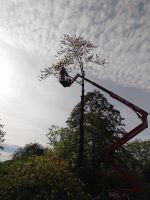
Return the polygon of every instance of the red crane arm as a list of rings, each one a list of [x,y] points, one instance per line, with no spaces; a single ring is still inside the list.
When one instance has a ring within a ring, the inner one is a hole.
[[[148,113],[142,109],[135,105],[125,99],[114,93],[101,86],[94,82],[84,77],[79,74],[77,74],[72,80],[69,86],[71,86],[78,77],[82,78],[93,85],[107,93],[113,98],[119,101],[129,107],[134,111],[137,113],[138,117],[142,119],[143,123],[144,121],[146,126],[145,128],[147,128],[148,127],[147,122],[147,117]]]
[[[82,78],[93,85],[107,93],[113,98],[119,101],[129,107],[134,111],[135,111],[139,118],[141,119],[142,123],[133,129],[129,132],[127,133],[121,138],[116,142],[108,147],[107,151],[107,155],[108,154],[112,153],[124,144],[134,137],[146,128],[148,127],[148,123],[147,118],[148,113],[142,109],[128,101],[116,94],[108,90],[94,82],[84,77],[83,77],[79,74],[77,74],[73,79],[70,85],[70,87],[73,83],[78,77]]]
[[[104,154],[103,161],[111,163],[113,169],[117,171],[125,178],[130,181],[133,187],[132,191],[137,192],[141,189],[142,185],[140,181],[139,181],[129,174],[126,170],[122,168],[119,164],[112,160],[112,155],[115,151],[134,137],[146,128],[148,127],[148,123],[147,119],[148,113],[142,109],[130,102],[116,94],[110,91],[94,82],[84,77],[79,74],[77,74],[72,80],[69,86],[71,86],[78,77],[82,78],[93,85],[105,92],[107,93],[113,98],[119,101],[127,106],[136,112],[137,116],[141,119],[142,123],[141,123],[133,129],[124,135],[115,142],[109,145]],[[132,190],[126,189],[122,190],[119,191],[121,192],[130,191]],[[123,197],[120,199],[124,199]],[[122,196],[122,193],[121,194]]]

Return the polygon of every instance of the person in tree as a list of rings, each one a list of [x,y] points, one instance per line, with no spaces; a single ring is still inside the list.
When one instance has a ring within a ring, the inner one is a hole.
[[[65,68],[63,66],[60,71],[60,74],[59,81],[64,87],[68,87],[70,85],[71,81],[71,79],[68,74]]]

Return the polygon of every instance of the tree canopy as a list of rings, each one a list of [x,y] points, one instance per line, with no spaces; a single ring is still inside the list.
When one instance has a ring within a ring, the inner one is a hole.
[[[66,34],[65,33],[60,42],[60,49],[57,54],[56,56],[58,61],[57,60],[56,64],[52,64],[50,67],[46,67],[42,70],[41,71],[41,77],[40,75],[41,80],[45,79],[49,76],[51,75],[58,76],[58,74],[62,67],[66,67],[68,71],[72,71],[80,69],[83,67],[83,64],[86,64],[84,67],[84,69],[88,69],[93,70],[95,64],[98,66],[104,66],[106,62],[104,58],[102,58],[95,53],[94,51],[96,48],[96,46],[91,42],[87,40],[80,36],[70,36]],[[89,63],[91,63],[94,65],[89,67]]]
[[[25,147],[20,148],[19,147],[13,155],[13,159],[27,158],[31,156],[39,156],[44,155],[44,151],[45,149],[41,144],[37,143],[29,143],[31,144],[26,144]]]
[[[38,200],[50,200],[48,199],[55,200],[75,200],[79,199],[86,200],[90,200],[90,195],[83,190],[84,184],[81,180],[74,175],[68,163],[63,161],[56,157],[44,156],[36,156],[32,157],[28,157],[25,161],[24,159],[20,159],[8,161],[0,165],[0,199],[7,200],[22,200],[26,199],[33,200],[33,199]]]
[[[146,141],[136,140],[133,142],[128,144],[127,147],[128,150],[135,160],[136,159],[141,165],[145,165],[149,163],[150,159],[150,141]]]
[[[125,133],[124,124],[123,122],[124,118],[122,118],[119,111],[115,109],[113,105],[109,103],[105,97],[98,91],[95,90],[94,92],[88,92],[85,96],[85,119],[84,123],[85,133],[85,151],[86,159],[91,161],[90,162],[94,164],[94,159],[98,165],[101,158],[102,154],[107,146],[114,141],[119,137]],[[74,159],[77,155],[79,135],[80,107],[80,103],[75,106],[70,115],[67,121],[67,127],[65,128],[59,129],[54,126],[49,131],[47,135],[52,145],[57,149],[61,148],[61,154],[64,149],[64,155],[71,156],[70,159]],[[55,136],[53,135],[57,136],[54,141],[51,139]],[[57,142],[57,140],[59,137],[61,141]],[[68,148],[68,153],[66,152]]]
[[[80,171],[77,167],[77,171],[79,172],[79,176],[83,181],[88,183],[88,190],[93,194],[101,190],[106,187],[106,182],[102,184],[101,179],[109,180],[112,185],[115,183],[112,172],[112,176],[110,179],[110,166],[108,170],[107,168],[101,167],[103,154],[107,146],[113,142],[119,137],[125,133],[124,124],[123,122],[124,118],[122,118],[119,111],[115,109],[113,105],[109,103],[105,97],[98,91],[96,90],[92,92],[88,92],[85,96],[85,118],[84,122],[85,136],[85,150],[84,154],[85,156],[83,168],[82,167]],[[77,166],[78,157],[79,133],[80,129],[79,125],[80,117],[80,102],[73,109],[67,121],[67,127],[58,129],[58,127],[52,126],[47,135],[52,146],[54,146],[53,151],[63,159],[69,161],[73,166]],[[118,179],[119,183],[120,184],[119,177]],[[95,187],[95,182],[97,183]]]

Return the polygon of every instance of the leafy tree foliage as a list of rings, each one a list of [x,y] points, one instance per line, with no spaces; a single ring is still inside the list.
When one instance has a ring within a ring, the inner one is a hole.
[[[136,140],[132,142],[131,142],[126,145],[126,150],[128,154],[128,164],[135,170],[133,171],[137,173],[136,174],[142,178],[144,187],[142,192],[136,196],[136,199],[142,200],[146,200],[150,199],[150,142],[149,140],[145,141],[140,140]]]
[[[92,92],[88,92],[85,98],[85,120],[84,124],[85,130],[85,153],[87,162],[89,162],[93,165],[99,165],[100,160],[105,148],[109,144],[113,142],[119,137],[125,133],[123,119],[121,116],[119,111],[115,109],[99,91]],[[67,128],[57,129],[55,133],[56,134],[60,136],[60,142],[50,143],[53,144],[58,151],[59,147],[62,155],[64,151],[64,159],[67,155],[69,159],[76,159],[77,155],[78,144],[79,136],[79,125],[80,115],[79,117],[80,109],[80,104],[76,105],[72,111],[70,116],[67,121]],[[55,132],[50,130],[48,135],[51,139],[51,135]]]
[[[54,147],[58,141],[59,137],[61,133],[61,129],[59,129],[59,127],[55,125],[52,125],[49,129],[48,133],[46,135],[49,141],[49,145],[52,147]]]
[[[13,157],[14,159],[25,158],[32,156],[37,156],[35,155],[39,156],[44,155],[44,152],[45,148],[41,145],[38,143],[29,143],[31,144],[26,144],[25,147],[21,148],[17,148],[19,149],[14,153]]]
[[[68,71],[73,71],[80,68],[81,70],[82,65],[85,64],[84,69],[88,69],[92,70],[94,68],[90,66],[87,64],[92,63],[100,66],[104,66],[106,62],[105,59],[102,58],[97,55],[94,51],[96,48],[96,46],[89,41],[80,36],[70,36],[66,34],[64,34],[64,35],[60,42],[60,49],[57,54],[56,56],[58,59],[57,63],[55,64],[51,64],[53,65],[49,67],[45,67],[42,71],[41,69],[41,74],[40,78],[42,79],[46,79],[47,77],[51,75],[58,76],[58,74],[62,67],[67,67]]]
[[[56,157],[44,156],[35,156],[33,157],[29,157],[26,160],[22,159],[7,161],[0,165],[1,168],[0,173],[0,199],[7,200],[22,200],[26,199],[33,200],[33,199],[38,200],[50,200],[48,199],[55,200],[75,200],[79,199],[86,200],[90,199],[90,196],[83,190],[84,186],[83,182],[81,182],[78,178],[74,176],[68,163],[63,161]]]
[[[85,133],[85,157],[84,164],[83,168],[79,171],[78,167],[77,170],[79,172],[79,176],[84,182],[88,183],[87,186],[88,190],[94,195],[99,191],[103,191],[105,187],[109,188],[115,188],[117,184],[123,185],[125,183],[121,183],[120,177],[116,173],[112,173],[112,170],[104,167],[104,166],[101,162],[104,151],[109,144],[113,142],[119,137],[125,133],[123,119],[121,116],[119,111],[115,109],[99,91],[94,91],[86,94],[85,99],[85,119],[84,123]],[[58,154],[62,159],[67,160],[74,166],[76,166],[78,154],[79,136],[80,107],[80,103],[75,106],[70,115],[67,121],[67,127],[51,131],[51,129],[48,134],[49,138],[55,133],[60,140],[58,140],[53,143],[54,147],[54,152]]]
[[[127,143],[126,149],[128,153],[132,159],[132,162],[130,159],[130,162],[135,166],[136,164],[136,167],[133,168],[136,169],[137,167],[141,169],[143,174],[143,177],[146,182],[150,184],[150,142],[149,140],[145,141],[140,140],[136,140],[132,142],[128,144]]]
[[[4,138],[5,132],[3,130],[4,125],[2,124],[0,124],[0,147],[1,151],[4,147],[3,148],[2,143],[6,140]]]
[[[49,140],[50,149],[46,149],[41,145],[37,143],[32,143],[28,144],[23,148],[16,151],[12,160],[3,162],[0,162],[0,199],[9,200],[21,200],[25,199],[46,200],[50,199],[55,200],[61,199],[64,200],[74,200],[79,199],[86,200],[90,200],[104,192],[109,191],[117,190],[120,188],[130,188],[129,183],[128,183],[120,177],[118,173],[112,171],[111,167],[104,165],[101,161],[104,151],[109,144],[113,142],[125,133],[123,119],[121,116],[119,111],[115,109],[99,91],[88,92],[85,98],[85,119],[84,123],[85,131],[85,158],[83,168],[78,168],[76,164],[78,151],[79,137],[80,103],[75,106],[70,115],[67,121],[67,125],[64,129],[54,125],[49,129],[47,136]],[[126,145],[121,151],[116,152],[115,157],[131,170],[134,175],[140,177],[144,184],[143,191],[134,196],[136,200],[146,200],[150,199],[150,141],[144,141],[136,140]]]
[[[150,162],[150,143],[149,139],[148,141],[135,140],[134,142],[129,143],[126,147],[129,152],[133,157],[135,159],[140,163],[138,164],[145,165]]]

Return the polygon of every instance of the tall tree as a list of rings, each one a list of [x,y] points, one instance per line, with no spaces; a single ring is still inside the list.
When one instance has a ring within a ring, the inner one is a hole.
[[[90,153],[90,155],[91,163],[95,163],[95,162],[99,164],[100,156],[103,152],[106,147],[107,146],[114,141],[123,134],[125,133],[123,121],[124,118],[122,118],[119,111],[115,109],[113,105],[109,103],[105,97],[98,91],[95,90],[94,92],[88,92],[86,96],[85,97],[85,130],[86,134],[85,139],[85,144],[86,152],[89,153],[85,155],[88,157]],[[75,132],[79,132],[78,120],[79,122],[80,102],[79,104],[75,106],[68,120],[67,121],[68,127]]]
[[[119,137],[125,133],[123,119],[121,116],[119,111],[115,109],[113,105],[109,103],[105,97],[98,91],[94,91],[92,92],[88,92],[85,96],[85,121],[84,125],[85,131],[85,149],[83,170],[79,170],[79,174],[82,179],[88,184],[88,190],[94,194],[95,194],[99,191],[102,191],[105,187],[109,188],[113,188],[113,185],[117,186],[122,180],[122,178],[119,182],[119,178],[114,178],[114,174],[111,178],[110,174],[111,168],[109,170],[100,164],[102,160],[103,154],[109,144],[113,143]],[[78,157],[78,145],[80,127],[79,123],[80,117],[80,102],[73,109],[67,121],[67,127],[59,129],[50,129],[48,136],[54,147],[54,152],[58,154],[62,158],[70,161],[75,167]],[[116,153],[117,158],[123,156],[120,151]],[[54,137],[55,134],[58,137]],[[60,140],[55,140],[58,139],[60,138]]]
[[[4,138],[5,132],[3,130],[4,125],[2,124],[0,124],[0,149],[1,149],[5,148],[2,146],[2,142],[3,143],[5,139]]]
[[[85,131],[85,157],[87,161],[94,165],[98,165],[105,148],[123,134],[125,133],[124,124],[123,122],[124,118],[122,118],[119,111],[115,109],[113,105],[109,103],[105,97],[98,91],[96,90],[92,92],[88,92],[85,96],[85,125],[84,123]],[[67,121],[67,127],[62,129],[54,128],[50,129],[48,136],[50,143],[55,146],[54,149],[60,148],[60,150],[65,159],[67,158],[67,154],[69,159],[74,159],[70,156],[74,156],[76,158],[79,137],[78,134],[80,130],[80,124],[79,126],[80,117],[79,113],[80,113],[80,102],[73,109]],[[57,142],[56,138],[60,138],[60,142]],[[57,136],[58,137],[54,137],[54,135]],[[55,139],[53,142],[53,137]]]
[[[95,64],[99,66],[104,66],[105,64],[105,59],[103,59],[97,55],[94,51],[97,47],[89,41],[80,36],[77,37],[76,35],[72,37],[66,34],[64,34],[64,35],[60,42],[60,52],[59,50],[57,55],[58,59],[58,62],[50,67],[48,67],[44,68],[41,72],[41,79],[44,79],[53,74],[53,75],[57,76],[62,67],[68,67],[66,68],[70,71],[76,70],[74,69],[79,69],[82,76],[82,90],[81,94],[80,115],[80,120],[79,122],[80,126],[80,130],[79,135],[80,133],[79,142],[79,153],[78,162],[80,166],[83,164],[84,156],[84,82],[85,70],[89,69],[92,70],[95,68],[89,66],[89,63]]]

